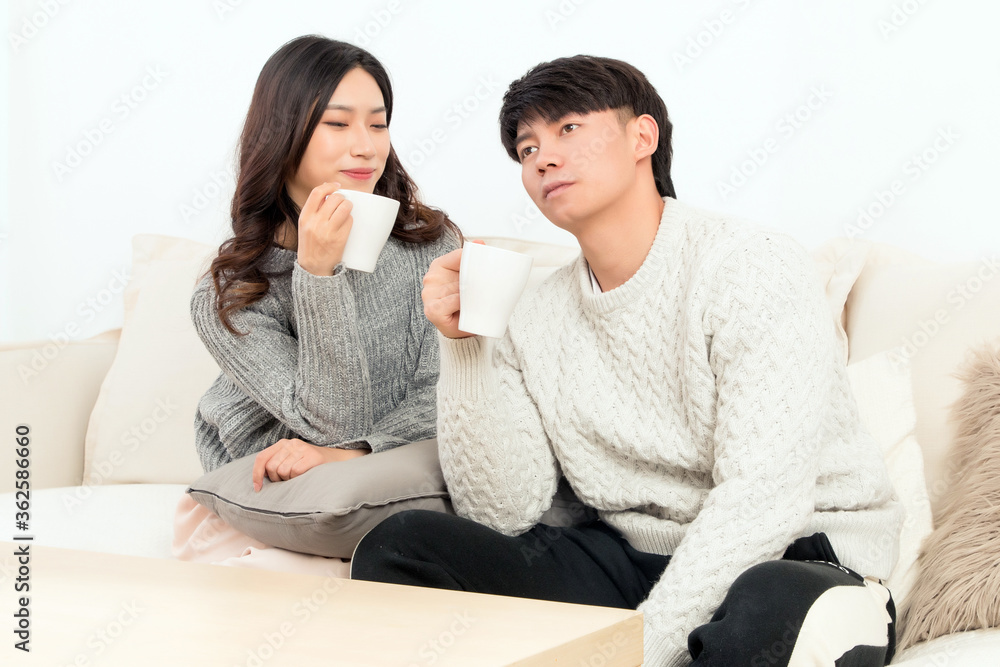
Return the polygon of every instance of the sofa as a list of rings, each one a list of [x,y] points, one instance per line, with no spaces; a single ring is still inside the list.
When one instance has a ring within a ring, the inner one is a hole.
[[[131,279],[125,291],[123,328],[75,342],[59,334],[46,340],[0,345],[2,431],[9,438],[26,431],[30,440],[31,530],[38,545],[170,559],[175,507],[187,489],[202,473],[193,445],[192,419],[198,399],[219,371],[193,331],[188,314],[188,298],[198,277],[206,271],[214,248],[190,240],[142,234],[134,239]],[[995,256],[964,262],[936,263],[891,246],[860,240],[834,239],[813,251],[818,277],[827,293],[831,316],[862,417],[880,444],[906,515],[898,562],[889,584],[899,605],[921,576],[918,555],[956,475],[949,451],[956,432],[948,411],[963,389],[955,373],[974,347],[1000,339],[1000,280],[992,280],[1000,270]],[[1000,665],[1000,628],[949,633],[898,652],[893,664],[909,667]],[[483,239],[490,244],[531,254],[535,258],[529,287],[577,255],[576,248],[499,237]],[[0,506],[14,526],[15,456],[0,457]]]

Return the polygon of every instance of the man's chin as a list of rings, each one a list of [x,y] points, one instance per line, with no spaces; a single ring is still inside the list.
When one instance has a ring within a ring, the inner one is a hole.
[[[570,211],[562,210],[557,212],[553,211],[542,211],[543,215],[555,226],[568,232],[575,235],[581,228],[583,220],[581,216],[577,215]]]

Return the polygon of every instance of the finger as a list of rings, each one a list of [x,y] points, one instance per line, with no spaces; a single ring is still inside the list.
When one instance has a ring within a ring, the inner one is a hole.
[[[322,206],[329,195],[339,188],[339,183],[323,183],[313,188],[304,204],[300,215],[306,213],[317,211]]]
[[[287,458],[287,455],[278,454],[271,458],[265,467],[265,469],[268,479],[272,482],[277,482],[282,480],[277,471],[282,462]]]
[[[279,442],[259,452],[255,458],[254,465],[252,471],[252,479],[255,492],[259,491],[262,487],[263,478],[267,462],[273,457],[278,450],[278,448],[284,441]]]
[[[352,202],[348,201],[340,192],[333,192],[328,195],[319,211],[319,215],[324,219],[329,220],[336,214],[342,215],[346,213],[349,214],[353,206]]]
[[[456,319],[460,309],[460,297],[457,293],[452,295],[434,300],[430,302],[425,302],[425,317],[434,324],[450,325]]]
[[[462,249],[458,248],[438,258],[431,263],[433,267],[436,263],[440,268],[455,272],[459,271],[461,261]]]
[[[293,443],[288,440],[281,440],[270,448],[274,450],[264,463],[264,471],[270,481],[273,482],[282,481],[282,478],[277,474],[277,470],[281,465],[283,461],[293,455]]]
[[[289,469],[287,479],[290,479],[301,475],[322,462],[319,461],[311,460],[304,457],[296,461],[294,465]]]
[[[456,281],[458,277],[461,260],[461,249],[457,249],[439,257],[432,261],[421,283],[425,286]]]
[[[279,479],[280,480],[287,480],[291,478],[293,469],[298,465],[301,460],[301,455],[297,456],[293,454],[290,454],[283,459],[280,464],[275,467],[275,472]]]
[[[448,303],[440,304],[441,301],[450,297],[458,297],[459,293],[458,285],[454,283],[450,283],[445,285],[425,287],[421,292],[421,298],[425,308],[425,314],[432,313],[439,313],[441,308],[450,308],[452,304]]]
[[[421,291],[422,298],[425,300],[431,300],[451,295],[460,292],[460,282],[456,279],[438,282],[431,282],[424,285]]]

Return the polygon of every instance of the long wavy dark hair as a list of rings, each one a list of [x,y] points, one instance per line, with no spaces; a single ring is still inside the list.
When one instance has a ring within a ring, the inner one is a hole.
[[[384,99],[387,125],[392,119],[393,95],[389,76],[380,62],[369,52],[353,45],[312,34],[287,42],[268,59],[258,77],[240,139],[236,188],[231,207],[233,237],[222,243],[210,269],[217,295],[217,308],[221,322],[234,334],[241,335],[230,322],[233,313],[261,299],[268,292],[270,280],[262,265],[279,227],[287,221],[297,225],[299,210],[286,189],[286,183],[295,173],[329,100],[345,74],[359,67],[375,78]],[[391,146],[383,173],[373,192],[401,202],[392,235],[403,242],[421,244],[435,241],[449,230],[460,238],[460,232],[443,211],[423,205],[417,198],[417,187],[404,168]]]

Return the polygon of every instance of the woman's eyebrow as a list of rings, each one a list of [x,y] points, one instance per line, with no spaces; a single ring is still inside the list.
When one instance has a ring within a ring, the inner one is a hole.
[[[325,110],[337,110],[341,111],[354,112],[355,108],[349,105],[335,104],[328,104]],[[381,106],[379,107],[373,108],[368,112],[371,114],[383,113],[387,110],[385,106]]]

